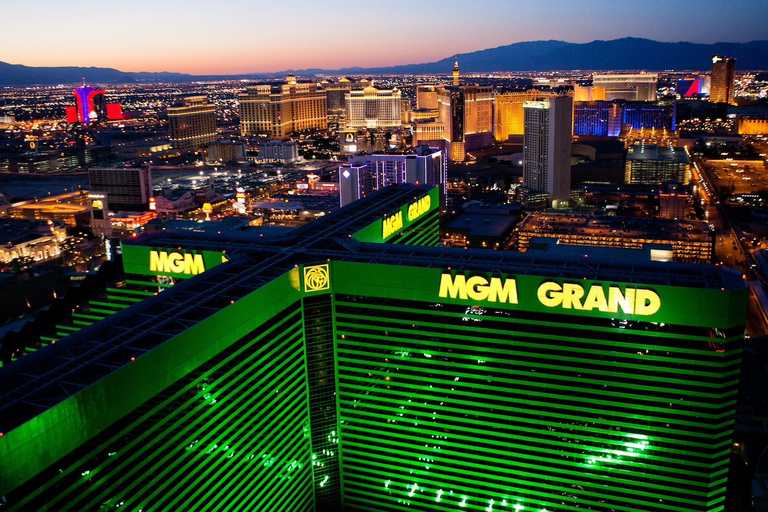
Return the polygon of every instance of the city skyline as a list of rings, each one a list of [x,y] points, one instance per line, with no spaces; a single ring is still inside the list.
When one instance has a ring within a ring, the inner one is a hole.
[[[768,38],[761,21],[768,10],[760,0],[739,0],[738,5],[686,0],[677,4],[674,12],[658,0],[635,5],[618,5],[601,0],[582,1],[577,12],[563,0],[554,0],[533,5],[517,1],[500,4],[484,0],[467,5],[453,0],[439,10],[409,14],[413,6],[400,1],[388,3],[386,8],[349,15],[349,6],[336,0],[319,5],[301,0],[293,4],[289,12],[277,5],[251,5],[238,0],[214,11],[201,2],[170,1],[159,4],[141,0],[132,3],[130,11],[118,7],[94,9],[84,2],[62,4],[45,0],[37,0],[30,3],[4,6],[6,24],[0,39],[4,49],[2,61],[30,66],[88,66],[116,68],[126,72],[161,71],[202,74],[264,73],[315,68],[373,67],[429,62],[457,54],[487,49],[523,41],[556,40],[578,43],[627,37],[643,37],[665,42],[689,41],[694,43],[745,42]],[[419,22],[429,15],[429,26],[441,28],[426,33]],[[655,17],[652,27],[645,22],[652,13],[664,13]],[[30,27],[35,27],[35,37],[30,36]],[[364,40],[357,33],[363,28]]]

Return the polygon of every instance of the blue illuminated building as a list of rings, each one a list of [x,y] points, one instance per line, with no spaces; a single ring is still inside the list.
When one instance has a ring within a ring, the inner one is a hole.
[[[665,129],[669,131],[676,131],[675,119],[676,107],[675,102],[633,102],[621,100],[613,100],[611,101],[582,101],[574,102],[574,135],[583,135],[606,136],[614,137],[619,135],[623,125],[628,125],[633,129]]]

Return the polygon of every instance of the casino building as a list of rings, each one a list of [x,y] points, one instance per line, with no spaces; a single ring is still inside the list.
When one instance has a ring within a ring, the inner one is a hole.
[[[630,266],[596,258],[568,260],[523,254],[439,248],[437,188],[389,187],[287,234],[253,239],[240,234],[159,231],[122,246],[126,279],[121,297],[134,293],[137,301],[0,370],[0,488],[10,510],[328,510],[618,511],[723,511],[747,302],[747,287],[741,276],[723,267],[669,263]]]

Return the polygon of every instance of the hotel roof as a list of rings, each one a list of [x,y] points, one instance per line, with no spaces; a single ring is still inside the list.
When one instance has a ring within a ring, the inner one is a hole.
[[[627,159],[630,161],[665,161],[684,164],[688,164],[688,158],[683,148],[675,147],[660,147],[656,145],[643,145],[631,146],[628,150]]]
[[[222,231],[216,234],[165,230],[151,233],[130,242],[149,247],[183,247],[187,249],[218,251],[226,250],[228,261],[68,336],[49,346],[0,369],[0,432],[7,432],[127,364],[131,358],[148,352],[300,264],[334,261],[343,261],[527,275],[719,289],[738,289],[746,286],[740,274],[725,268],[703,265],[657,263],[636,265],[609,259],[560,258],[547,255],[392,244],[361,243],[351,235],[397,209],[431,188],[402,185],[387,188],[288,233],[263,238],[239,231]]]

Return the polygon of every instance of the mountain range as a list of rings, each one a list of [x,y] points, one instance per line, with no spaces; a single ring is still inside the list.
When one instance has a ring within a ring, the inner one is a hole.
[[[738,70],[768,70],[768,41],[754,41],[746,43],[725,43],[703,44],[684,42],[669,43],[637,38],[623,38],[609,41],[598,40],[587,43],[572,43],[554,40],[523,42],[448,57],[436,62],[372,68],[355,67],[332,70],[324,69],[311,69],[293,70],[297,75],[308,75],[449,74],[453,67],[454,59],[458,58],[462,73],[501,71],[610,70],[657,70],[702,71],[711,69],[711,56],[718,54],[736,58]],[[267,76],[281,76],[290,71],[233,75],[195,75],[165,72],[125,72],[110,68],[84,67],[31,67],[0,62],[0,86],[50,85],[76,83],[85,78],[89,83],[108,84],[146,82],[184,82],[231,79],[262,79]]]

